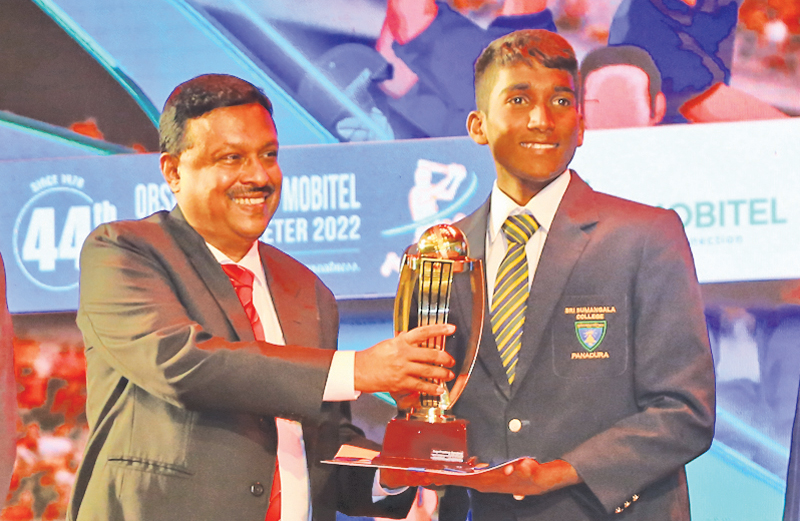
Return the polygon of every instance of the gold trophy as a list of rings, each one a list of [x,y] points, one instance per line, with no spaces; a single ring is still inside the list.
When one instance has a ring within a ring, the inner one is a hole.
[[[445,392],[441,396],[419,395],[410,403],[398,404],[398,416],[387,425],[382,452],[376,462],[382,465],[403,467],[440,468],[463,468],[472,466],[468,456],[466,430],[468,422],[449,413],[466,386],[476,360],[484,316],[484,278],[481,260],[469,258],[466,238],[458,228],[448,225],[436,225],[424,232],[417,243],[407,249],[401,264],[399,284],[394,309],[394,327],[397,334],[407,331],[414,326],[448,323],[451,292],[456,277],[468,277],[472,295],[471,322],[459,327],[469,327],[467,346],[457,346],[464,351],[463,362],[450,388],[443,382],[437,382]],[[428,340],[427,347],[444,351],[446,337],[442,336]]]

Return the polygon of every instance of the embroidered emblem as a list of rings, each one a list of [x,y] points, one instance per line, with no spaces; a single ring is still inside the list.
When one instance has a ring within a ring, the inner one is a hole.
[[[575,321],[575,331],[579,342],[588,352],[592,352],[600,345],[604,338],[607,328],[607,320],[599,321]]]

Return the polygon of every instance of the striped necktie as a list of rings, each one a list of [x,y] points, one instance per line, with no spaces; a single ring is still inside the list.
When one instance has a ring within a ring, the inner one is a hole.
[[[508,217],[502,228],[508,242],[508,249],[497,273],[490,314],[492,328],[500,355],[508,378],[509,384],[513,384],[520,349],[528,295],[528,265],[525,247],[527,242],[539,226],[534,217],[527,213]]]

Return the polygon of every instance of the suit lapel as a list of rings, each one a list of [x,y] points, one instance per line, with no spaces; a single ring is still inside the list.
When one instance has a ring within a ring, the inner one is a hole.
[[[598,220],[598,215],[593,203],[593,190],[573,171],[572,178],[556,213],[537,267],[529,296],[521,349],[517,367],[514,390],[519,388],[538,353],[537,348],[542,345],[543,335],[550,321],[557,303],[561,298],[572,270],[579,259],[590,238],[591,229]]]
[[[177,205],[170,213],[169,219],[165,221],[167,230],[182,250],[220,307],[230,326],[237,337],[230,340],[254,341],[254,337],[251,324],[243,308],[229,279],[222,270],[219,264],[206,245],[204,240],[186,221]]]
[[[492,380],[502,394],[508,398],[511,390],[497,347],[491,327],[489,316],[488,293],[491,289],[485,287],[486,295],[484,300],[485,312],[480,348],[478,354],[478,361],[491,376]],[[485,264],[485,250],[487,225],[490,206],[490,198],[481,207],[465,219],[457,224],[467,237],[470,253],[470,257],[479,259]],[[469,305],[459,305],[460,315],[459,323],[468,324],[471,318],[468,313]],[[461,295],[462,291],[456,294]]]
[[[314,291],[307,290],[310,285],[299,283],[308,278],[308,274],[300,264],[295,262],[287,262],[288,258],[281,252],[270,246],[259,242],[259,250],[269,289],[280,325],[287,345],[299,345],[311,347],[318,347],[322,345],[318,333],[318,328],[308,326],[316,323],[319,312]]]

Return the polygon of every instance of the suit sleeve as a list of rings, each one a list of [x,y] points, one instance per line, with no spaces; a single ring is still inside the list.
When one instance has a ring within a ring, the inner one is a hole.
[[[105,362],[125,378],[149,393],[177,406],[197,410],[221,410],[300,419],[312,417],[319,414],[323,391],[333,351],[293,346],[278,346],[260,342],[232,342],[208,332],[191,315],[220,311],[197,309],[198,303],[185,302],[187,293],[182,285],[187,283],[170,270],[163,249],[178,249],[166,239],[158,226],[141,233],[131,233],[124,228],[104,225],[89,236],[82,251],[78,324],[84,335],[87,352],[97,350]]]
[[[635,398],[638,412],[624,418],[562,456],[572,465],[608,512],[656,482],[682,469],[685,464],[708,449],[713,438],[715,413],[714,374],[700,292],[690,251],[680,220],[674,212],[660,212],[647,229],[642,241],[640,262],[631,283],[631,325],[630,340],[632,344]]]

